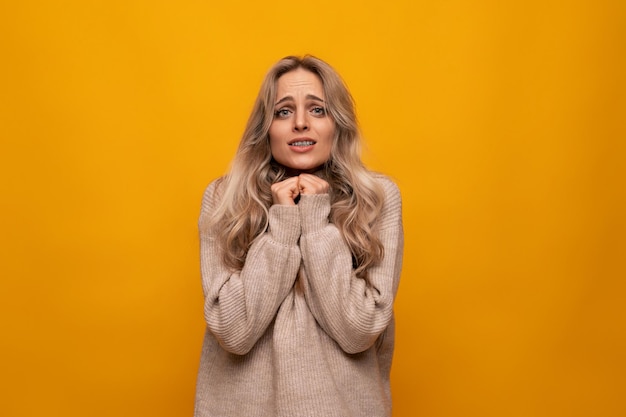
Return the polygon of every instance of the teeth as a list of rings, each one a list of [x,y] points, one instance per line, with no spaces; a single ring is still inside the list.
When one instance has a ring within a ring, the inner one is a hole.
[[[291,143],[290,146],[309,146],[314,144],[314,142],[312,141],[296,141],[298,142]]]

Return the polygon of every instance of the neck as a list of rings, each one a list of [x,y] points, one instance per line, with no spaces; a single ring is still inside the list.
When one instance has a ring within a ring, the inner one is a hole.
[[[292,177],[297,176],[304,173],[311,174],[313,174],[321,177],[324,176],[324,166],[320,166],[315,168],[306,170],[292,169],[293,168],[284,167],[285,171],[285,177]]]

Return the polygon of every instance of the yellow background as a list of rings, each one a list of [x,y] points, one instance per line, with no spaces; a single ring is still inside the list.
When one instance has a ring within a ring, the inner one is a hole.
[[[0,237],[0,331],[0,416],[190,416],[203,329],[196,226],[201,194],[208,182],[226,171],[265,71],[282,55],[312,53],[335,65],[354,94],[368,147],[364,157],[370,167],[393,176],[403,191],[406,238],[405,263],[397,306],[397,349],[393,368],[394,417],[511,416],[626,416],[625,214],[626,2],[618,0],[560,1],[409,1],[220,2],[214,1],[3,1],[0,7]]]

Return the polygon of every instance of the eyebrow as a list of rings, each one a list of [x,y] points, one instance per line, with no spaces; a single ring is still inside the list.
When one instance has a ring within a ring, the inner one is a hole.
[[[286,101],[294,101],[294,100],[293,96],[285,96],[275,103],[275,105],[281,104],[282,103]],[[325,102],[324,100],[312,94],[307,94],[306,97],[306,99],[314,100],[319,101],[323,103]]]

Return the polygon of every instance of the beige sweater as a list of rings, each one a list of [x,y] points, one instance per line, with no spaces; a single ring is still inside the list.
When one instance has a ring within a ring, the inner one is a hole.
[[[378,178],[385,192],[385,203],[381,214],[379,236],[384,246],[384,260],[369,270],[368,282],[354,275],[351,253],[336,227],[329,221],[330,195],[303,195],[296,206],[273,205],[269,211],[269,230],[252,243],[242,270],[233,273],[223,265],[215,238],[207,233],[200,233],[202,282],[205,299],[204,312],[207,325],[197,382],[195,416],[228,417],[385,417],[391,416],[391,399],[389,378],[394,342],[393,300],[397,291],[402,261],[403,241],[400,193],[394,183],[382,176]],[[201,221],[211,214],[216,204],[214,181],[207,189],[202,202]]]

